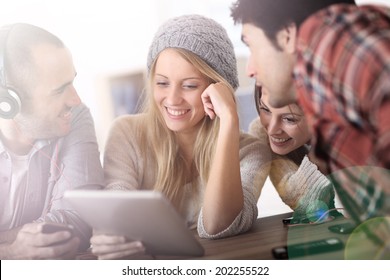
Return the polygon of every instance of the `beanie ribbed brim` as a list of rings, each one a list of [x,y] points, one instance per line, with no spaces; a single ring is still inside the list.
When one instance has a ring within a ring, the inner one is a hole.
[[[190,51],[198,56],[202,59],[212,68],[229,82],[234,89],[238,88],[237,65],[233,46],[225,30],[220,24],[213,20],[199,15],[186,15],[178,17],[169,20],[160,27],[155,35],[149,50],[147,62],[148,73],[154,60],[158,57],[159,53],[168,48],[180,48]]]

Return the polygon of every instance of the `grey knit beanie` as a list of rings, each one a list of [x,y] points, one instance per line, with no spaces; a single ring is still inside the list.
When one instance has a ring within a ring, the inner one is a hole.
[[[152,64],[160,52],[167,48],[180,48],[188,50],[197,55],[202,59],[218,73],[227,80],[235,90],[239,85],[237,74],[237,65],[233,46],[228,36],[226,31],[220,24],[213,20],[200,15],[185,15],[170,19],[161,26],[155,35],[149,50],[147,61],[148,73]]]

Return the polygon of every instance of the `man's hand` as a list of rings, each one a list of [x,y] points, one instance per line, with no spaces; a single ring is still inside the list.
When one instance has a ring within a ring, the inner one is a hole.
[[[80,241],[77,237],[73,237],[72,231],[65,228],[62,230],[56,231],[49,233],[43,233],[46,223],[31,223],[23,226],[18,233],[15,240],[11,243],[2,245],[0,255],[1,259],[66,259],[73,258],[77,252]]]

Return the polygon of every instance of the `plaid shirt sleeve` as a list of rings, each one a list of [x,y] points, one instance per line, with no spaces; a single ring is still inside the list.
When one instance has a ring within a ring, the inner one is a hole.
[[[316,156],[325,162],[336,189],[349,213],[358,221],[365,220],[373,216],[388,216],[390,212],[390,82],[390,8],[375,6],[334,5],[308,18],[299,29],[297,48],[297,62],[294,73],[298,98],[307,116],[309,124],[313,129],[314,134],[312,143]]]

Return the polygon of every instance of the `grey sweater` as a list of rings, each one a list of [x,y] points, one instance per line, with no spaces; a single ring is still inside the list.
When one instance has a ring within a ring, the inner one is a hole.
[[[271,157],[270,151],[268,147],[260,142],[258,139],[247,134],[242,134],[240,138],[240,168],[244,199],[244,205],[242,210],[229,227],[218,233],[213,235],[207,233],[203,225],[202,209],[205,186],[199,180],[195,192],[190,189],[190,184],[184,185],[182,190],[184,194],[178,212],[185,220],[189,228],[197,228],[200,237],[213,239],[235,235],[246,231],[250,229],[253,223],[257,218],[257,202],[262,188],[258,187],[263,185],[268,174]],[[137,135],[138,130],[149,129],[142,125],[143,114],[122,116],[115,120],[111,128],[105,149],[104,158],[104,166],[106,185],[108,189],[129,190],[153,189],[156,176],[153,165],[154,161],[151,154],[147,154],[145,159],[141,151],[140,145]],[[146,161],[148,168],[144,168],[145,164]]]

